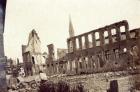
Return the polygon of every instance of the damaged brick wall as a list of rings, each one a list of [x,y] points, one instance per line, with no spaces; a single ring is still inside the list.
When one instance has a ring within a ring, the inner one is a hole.
[[[139,49],[140,47],[140,31],[139,27],[138,29],[129,30],[129,26],[127,21],[125,20],[109,25],[108,25],[104,27],[94,30],[91,31],[77,36],[73,36],[67,39],[68,51],[68,53],[62,58],[57,60],[57,62],[54,62],[47,66],[57,69],[57,73],[73,74],[82,74],[102,72],[117,71],[125,70],[129,68],[133,68],[139,65],[139,61],[140,53]],[[52,69],[48,69],[48,71],[52,71]],[[52,72],[50,73],[54,74],[56,73]]]
[[[125,20],[109,25],[105,26],[105,27],[94,30],[77,36],[72,37],[67,39],[68,49],[68,57],[67,61],[68,61],[67,65],[70,69],[69,68],[70,73],[89,73],[100,72],[111,71],[122,70],[127,67],[131,67],[136,65],[137,63],[138,65],[139,57],[139,41],[140,36],[139,35],[139,31],[140,29],[129,30],[129,26],[127,21]],[[72,49],[71,47],[72,45]]]

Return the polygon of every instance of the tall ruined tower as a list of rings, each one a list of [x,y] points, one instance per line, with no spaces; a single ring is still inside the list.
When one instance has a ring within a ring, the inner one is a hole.
[[[50,44],[47,46],[48,48],[49,57],[48,55],[49,61],[53,61],[55,59],[54,46],[53,44]]]
[[[34,28],[29,35],[28,42],[28,48],[27,46],[26,50],[31,52],[32,53],[37,53],[35,54],[40,53],[41,53],[41,42],[39,37],[36,31],[35,30]]]
[[[71,17],[69,17],[69,35],[70,37],[74,37],[75,35],[73,25],[71,19]]]
[[[30,75],[38,74],[40,70],[41,71],[42,70],[42,66],[44,63],[42,62],[45,62],[43,56],[42,52],[41,51],[41,42],[39,37],[36,31],[34,29],[30,32],[28,40],[28,44],[26,45],[22,45],[22,50],[23,60],[25,67],[25,72],[27,76]]]
[[[4,29],[5,15],[6,4],[6,0],[0,0],[0,92],[6,92],[7,91],[6,88],[6,79],[5,66],[6,60],[4,52],[4,46],[3,37]]]
[[[71,19],[71,17],[69,17],[69,38],[71,38],[75,36],[73,25]],[[69,51],[72,52],[73,50],[73,42],[71,40],[69,44],[71,44],[69,46],[71,47],[68,47]]]

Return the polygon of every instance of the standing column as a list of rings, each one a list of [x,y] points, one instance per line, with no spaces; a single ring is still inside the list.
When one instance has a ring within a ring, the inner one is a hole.
[[[91,74],[91,72],[93,68],[92,67],[92,63],[91,56],[88,56],[88,70]]]
[[[86,49],[89,48],[89,42],[88,35],[86,35],[85,38],[85,45]]]
[[[82,57],[82,72],[84,72],[85,74],[86,70],[86,66],[85,57]]]
[[[111,29],[108,29],[108,34],[109,40],[109,44],[112,44],[113,43],[112,36]]]
[[[82,49],[82,38],[81,37],[77,38],[79,39],[79,47],[81,51]]]
[[[70,40],[68,38],[67,40],[68,52],[70,52]]]
[[[66,62],[62,65],[64,66],[63,70],[63,74],[64,72],[66,75],[67,69]]]
[[[7,0],[0,0],[0,88],[1,92],[7,92],[6,77],[6,72],[5,68],[6,62],[6,58],[4,52],[4,44],[3,39],[4,27],[5,15],[6,1]]]
[[[95,34],[96,33],[92,33],[92,44],[94,48],[96,45]]]
[[[128,23],[126,23],[125,28],[126,37],[127,43],[127,50],[130,50],[131,48],[131,46],[129,44],[130,35]]]
[[[72,40],[73,47],[73,51],[76,51],[76,39],[74,37]]]
[[[102,29],[100,33],[99,31],[100,38],[100,42],[102,47],[104,44],[104,38],[103,31]]]
[[[76,63],[75,61],[76,69],[76,74],[79,74],[79,64],[78,66],[79,61],[77,57],[76,59]]]
[[[127,22],[126,23],[125,28],[126,34],[126,38],[129,39],[130,39],[130,37],[129,26]]]
[[[69,61],[70,65],[70,75],[72,72],[72,61]]]
[[[121,36],[120,27],[116,27],[117,35],[117,41],[120,41],[121,40]]]

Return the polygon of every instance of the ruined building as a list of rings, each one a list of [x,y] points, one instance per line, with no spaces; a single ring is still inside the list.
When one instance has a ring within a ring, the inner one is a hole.
[[[67,71],[64,70],[64,66],[65,64],[63,63],[67,63],[65,61],[67,53],[68,53],[68,49],[62,49],[58,48],[57,51],[57,59],[55,59],[54,54],[55,56],[54,49],[54,45],[53,44],[49,44],[48,47],[48,57],[46,61],[46,73],[47,75],[51,75],[64,73]],[[69,20],[69,37],[74,37],[75,33],[74,35],[74,30],[70,17]],[[71,50],[73,48],[71,44]],[[66,66],[65,67],[66,69]]]
[[[48,75],[52,75],[57,73],[58,69],[56,62],[54,49],[54,45],[52,44],[50,44],[46,47],[48,47],[48,57],[46,61],[46,74]],[[56,66],[56,67],[55,68],[55,66]]]
[[[77,74],[82,73],[86,73],[103,72],[119,70],[123,70],[129,67],[132,67],[138,65],[140,61],[139,60],[139,54],[140,56],[139,49],[139,44],[140,40],[139,39],[140,35],[139,31],[140,29],[129,30],[129,26],[126,20],[124,20],[104,27],[76,36],[72,37],[67,39],[68,49],[68,61],[67,66],[70,68],[67,68],[68,70],[69,71]],[[92,48],[90,45],[89,47],[89,42],[92,42]],[[72,50],[70,46],[74,46]],[[85,48],[82,47],[85,46]]]
[[[40,48],[41,43],[40,39],[38,35],[35,30],[32,30],[30,34],[29,35],[28,44],[26,45],[22,45],[22,51],[24,66],[26,75],[31,75],[40,73],[39,72],[39,71],[43,71],[45,66],[44,67],[45,62],[45,58],[41,51],[41,46]]]
[[[70,36],[67,40],[68,49],[68,53],[64,56],[62,58],[58,59],[57,60],[47,64],[47,68],[49,75],[52,75],[59,74],[58,78],[55,77],[51,79],[51,80],[56,82],[61,80],[66,81],[72,86],[77,83],[81,83],[87,91],[88,92],[137,92],[133,90],[139,90],[140,88],[140,78],[139,80],[140,74],[139,68],[140,62],[140,28],[129,30],[129,26],[127,20],[122,20],[124,21],[117,22],[98,29],[93,30],[89,32],[85,33],[75,36],[71,36],[71,31]],[[68,75],[73,75],[71,76]]]
[[[111,24],[101,28],[93,30],[89,32],[74,36],[74,30],[72,25],[70,21],[70,23],[69,29],[70,36],[67,40],[68,49],[68,53],[61,59],[58,59],[57,62],[53,63],[50,66],[48,63],[47,67],[51,67],[54,69],[58,69],[57,73],[61,73],[70,74],[75,75],[73,74],[78,74],[102,72],[117,71],[126,70],[132,68],[137,68],[137,67],[140,63],[139,56],[140,58],[140,50],[139,52],[140,44],[140,31],[139,27],[138,29],[129,30],[129,26],[127,21],[125,20],[119,22]],[[48,70],[53,74],[55,74],[55,72],[52,73],[52,72],[49,68]]]

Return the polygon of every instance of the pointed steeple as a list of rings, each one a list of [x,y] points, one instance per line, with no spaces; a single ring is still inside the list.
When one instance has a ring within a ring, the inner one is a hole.
[[[70,15],[69,17],[69,36],[71,37],[75,36],[74,31],[73,25],[71,19]]]

